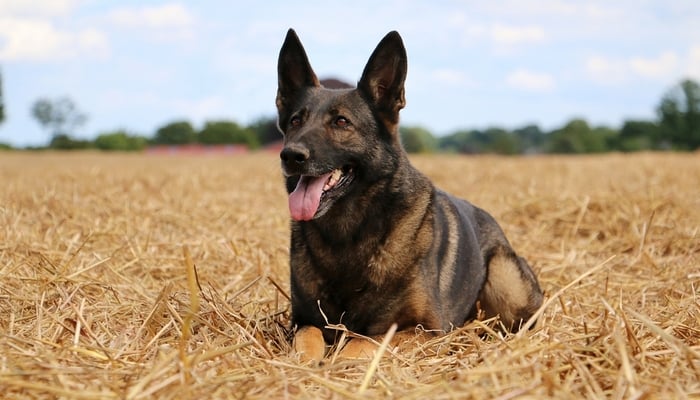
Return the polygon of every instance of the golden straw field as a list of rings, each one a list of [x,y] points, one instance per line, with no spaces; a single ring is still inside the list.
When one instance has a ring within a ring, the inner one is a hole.
[[[436,155],[413,157],[414,163],[441,187],[490,211],[502,225],[515,249],[532,263],[547,297],[540,318],[532,330],[502,338],[490,329],[494,321],[478,321],[403,353],[386,352],[380,359],[360,361],[329,359],[322,366],[300,365],[289,352],[288,211],[277,155],[264,153],[235,156],[153,156],[134,154],[0,152],[0,396],[10,399],[214,399],[353,398],[364,399],[567,398],[658,399],[700,398],[700,154],[647,153],[630,155],[505,157]]]

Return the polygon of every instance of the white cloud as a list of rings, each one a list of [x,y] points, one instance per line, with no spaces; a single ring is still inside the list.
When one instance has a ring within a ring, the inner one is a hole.
[[[700,80],[700,45],[694,45],[689,49],[688,56],[685,67],[684,74],[697,80]]]
[[[534,17],[557,18],[566,18],[570,17],[590,19],[602,19],[621,16],[621,12],[616,2],[600,2],[597,4],[594,2],[575,2],[564,0],[539,0],[535,2],[524,2],[520,0],[506,0],[508,1],[490,2],[483,2],[477,5],[492,14],[516,16],[522,19],[530,19]]]
[[[598,83],[609,85],[622,84],[638,78],[648,79],[665,82],[676,77],[681,70],[681,65],[686,64],[690,67],[692,65],[693,51],[691,50],[687,60],[682,60],[674,51],[664,51],[657,56],[649,58],[634,56],[627,58],[610,58],[599,56],[591,56],[585,63],[585,70],[590,79]]]
[[[157,6],[131,7],[118,8],[107,13],[107,19],[115,28],[138,35],[142,39],[159,42],[179,42],[194,39],[196,18],[183,4],[171,3]]]
[[[180,4],[163,4],[165,5],[135,8],[131,7],[116,9],[110,12],[108,17],[111,22],[122,27],[152,29],[160,30],[173,29],[189,29],[193,26],[195,19],[188,9],[184,6]]]
[[[180,114],[190,116],[196,123],[202,123],[206,120],[228,117],[226,116],[231,113],[230,106],[224,99],[219,96],[214,95],[212,96],[206,96],[194,99],[179,99],[172,101],[172,110]]]
[[[509,53],[516,48],[520,46],[538,44],[546,41],[548,38],[547,32],[543,26],[539,24],[509,24],[500,22],[484,23],[485,22],[470,19],[462,13],[456,13],[447,19],[447,27],[456,32],[460,42],[465,46],[480,45],[487,44],[497,53]]]
[[[634,57],[629,62],[630,69],[636,74],[640,76],[655,79],[664,79],[672,75],[678,68],[679,60],[677,55],[671,51],[667,51],[655,58],[648,58]]]
[[[551,91],[556,87],[555,80],[551,75],[544,73],[533,72],[522,69],[519,69],[509,74],[506,78],[506,82],[509,86],[530,91]]]
[[[76,0],[2,0],[0,3],[0,15],[27,16],[36,16],[49,17],[66,15],[76,7],[79,2]]]
[[[593,56],[585,61],[585,70],[590,79],[598,83],[607,84],[611,84],[620,83],[628,78],[628,73],[625,63],[620,60],[613,60],[599,56]]]
[[[461,70],[444,68],[433,70],[432,74],[432,78],[439,83],[446,84],[452,86],[473,86],[474,82]]]
[[[109,48],[106,36],[96,29],[85,29],[73,32],[59,29],[49,20],[36,18],[9,18],[0,18],[0,60],[7,61],[43,61],[73,57],[78,55],[101,56],[108,54]]]
[[[545,38],[545,32],[543,28],[539,26],[516,26],[499,24],[495,24],[489,28],[489,37],[497,44],[511,46],[528,43],[533,43],[542,42]]]

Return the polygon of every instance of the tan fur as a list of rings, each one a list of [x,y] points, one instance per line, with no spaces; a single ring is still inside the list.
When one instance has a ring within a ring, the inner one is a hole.
[[[370,359],[374,357],[375,353],[379,346],[378,343],[382,342],[383,336],[375,336],[369,339],[361,338],[354,338],[349,341],[338,354],[339,357],[345,359]],[[434,335],[423,333],[419,333],[412,331],[400,331],[395,334],[389,343],[390,347],[390,351],[401,350],[424,343]]]
[[[325,352],[325,342],[321,330],[314,326],[306,326],[299,329],[296,333],[294,339],[294,350],[301,362],[318,362],[323,359]]]
[[[338,356],[341,358],[352,359],[369,359],[373,357],[379,346],[374,342],[366,339],[358,338],[353,338],[346,344],[340,352]]]
[[[521,270],[513,258],[498,253],[491,260],[488,266],[488,276],[480,297],[480,302],[486,318],[498,316],[507,329],[517,328],[515,324],[520,323],[523,316],[526,312],[533,313],[541,303],[541,295],[533,289],[530,281],[523,279]]]
[[[448,243],[448,249],[442,262],[446,265],[455,265],[457,257],[457,247],[459,244],[459,238],[457,232],[457,216],[453,214],[447,214],[447,226],[445,228],[446,232],[445,239]],[[440,278],[439,284],[443,292],[447,292],[452,282],[454,274],[454,269],[447,269]],[[443,199],[442,203],[446,205],[448,199]]]
[[[391,276],[396,271],[401,271],[403,264],[410,262],[410,258],[415,251],[424,251],[430,246],[432,230],[428,227],[421,226],[429,201],[429,193],[424,193],[423,197],[416,201],[415,212],[408,215],[386,240],[386,245],[381,248],[379,252],[373,255],[368,266],[367,270],[375,283],[380,285],[387,276]],[[413,236],[414,232],[419,232],[417,237],[411,248],[407,248],[405,244],[405,238]]]
[[[312,326],[305,326],[297,331],[295,335],[293,344],[294,352],[302,363],[312,363],[317,364],[323,360],[326,346],[320,329]],[[338,357],[342,359],[368,359],[373,357],[378,347],[378,343],[383,340],[383,336],[374,336],[370,338],[350,338],[338,354]],[[411,331],[402,331],[396,333],[390,342],[390,349],[400,349],[425,342],[435,335],[431,333]]]

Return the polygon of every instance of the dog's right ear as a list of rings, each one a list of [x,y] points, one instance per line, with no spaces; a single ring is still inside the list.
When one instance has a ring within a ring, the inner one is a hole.
[[[308,58],[301,42],[293,29],[289,29],[284,42],[280,51],[278,62],[278,89],[276,103],[278,110],[281,113],[284,109],[289,107],[290,103],[298,92],[305,87],[320,86],[320,83],[310,65]]]

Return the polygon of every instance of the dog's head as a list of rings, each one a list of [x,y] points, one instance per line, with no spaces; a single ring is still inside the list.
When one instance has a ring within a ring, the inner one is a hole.
[[[278,89],[276,101],[278,112],[278,126],[284,137],[284,146],[280,154],[283,172],[287,178],[290,212],[294,220],[303,221],[320,218],[335,204],[351,192],[391,174],[403,152],[398,133],[399,110],[405,106],[404,85],[407,69],[406,51],[398,32],[391,32],[384,37],[372,54],[355,89],[327,89],[322,87],[310,64],[302,44],[294,31],[290,28],[280,52],[278,64]]]

